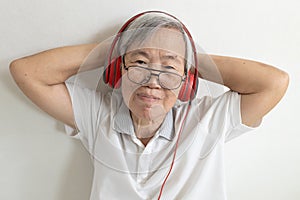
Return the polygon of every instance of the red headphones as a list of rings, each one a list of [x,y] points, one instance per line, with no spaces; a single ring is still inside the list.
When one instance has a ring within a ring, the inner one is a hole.
[[[145,14],[152,13],[161,13],[173,18],[179,22],[182,26],[185,32],[189,38],[193,52],[194,61],[195,66],[198,66],[197,55],[195,44],[190,33],[187,29],[184,24],[180,22],[177,18],[167,13],[160,11],[147,11],[136,15],[131,18],[122,26],[117,35],[114,39],[111,46],[108,58],[108,65],[103,73],[103,79],[106,84],[113,88],[120,88],[120,79],[122,75],[121,72],[122,56],[112,59],[112,54],[117,42],[121,36],[122,32],[127,28],[130,23],[141,16]],[[187,75],[185,80],[182,84],[179,94],[178,99],[182,101],[188,101],[193,99],[196,95],[198,87],[198,71],[196,67],[192,67],[192,69],[189,69],[186,75]]]

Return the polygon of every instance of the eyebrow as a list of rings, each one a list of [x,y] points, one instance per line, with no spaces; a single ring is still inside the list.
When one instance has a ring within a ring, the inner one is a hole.
[[[148,60],[150,56],[146,51],[142,50],[135,50],[137,51],[130,52],[130,57],[138,56],[139,55],[146,57]],[[177,62],[179,62],[179,56],[175,54],[169,52],[167,53],[166,53],[162,55],[162,59],[169,59],[173,60]]]
[[[178,56],[174,54],[166,53],[168,54],[163,55],[162,57],[163,59],[167,59],[178,60]]]
[[[140,55],[143,56],[147,58],[149,58],[149,54],[146,52],[142,50],[138,50],[138,51],[129,52],[131,58],[132,57]]]

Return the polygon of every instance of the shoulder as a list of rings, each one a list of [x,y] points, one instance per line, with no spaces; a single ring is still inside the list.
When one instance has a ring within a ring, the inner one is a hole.
[[[191,111],[192,111],[200,113],[205,113],[209,111],[213,111],[215,112],[219,110],[220,111],[226,111],[223,109],[229,109],[230,106],[235,107],[239,106],[240,102],[241,95],[239,93],[230,90],[216,97],[210,96],[204,96],[200,98],[195,98],[195,99],[191,101]]]

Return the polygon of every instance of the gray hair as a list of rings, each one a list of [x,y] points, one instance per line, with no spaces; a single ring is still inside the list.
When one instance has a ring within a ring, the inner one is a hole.
[[[162,13],[148,13],[139,17],[129,24],[125,31],[121,35],[117,45],[117,50],[118,54],[122,56],[125,55],[127,50],[130,45],[134,43],[140,45],[150,36],[154,33],[160,28],[165,28],[174,29],[182,33],[186,45],[185,62],[186,60],[185,70],[189,69],[192,62],[193,55],[191,43],[191,40],[186,33],[181,22],[180,22],[174,18]]]

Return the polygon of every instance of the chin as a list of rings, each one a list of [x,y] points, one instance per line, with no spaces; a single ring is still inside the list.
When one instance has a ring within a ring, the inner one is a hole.
[[[142,104],[136,103],[133,101],[130,105],[130,109],[133,114],[137,117],[142,120],[153,121],[160,119],[165,116],[167,112],[161,104],[151,104],[153,105],[146,104]]]

